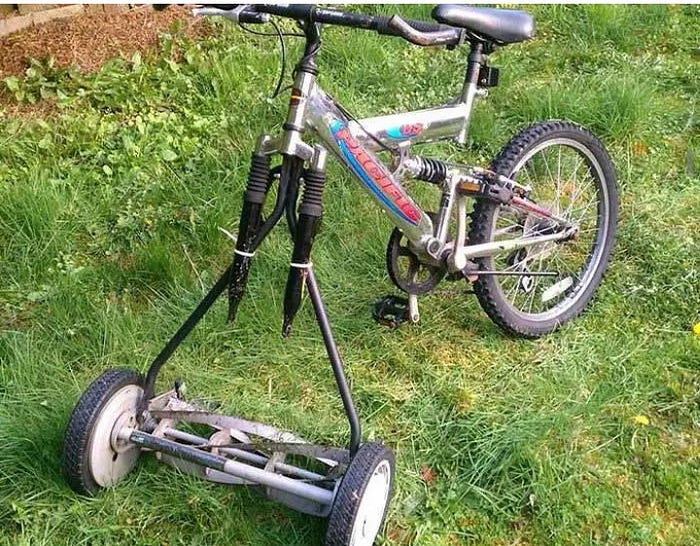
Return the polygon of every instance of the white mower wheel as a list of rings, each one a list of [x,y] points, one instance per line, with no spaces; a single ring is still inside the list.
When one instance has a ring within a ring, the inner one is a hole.
[[[137,406],[143,393],[143,376],[134,370],[118,368],[106,371],[89,386],[83,394],[74,409],[66,432],[62,460],[64,474],[69,485],[76,492],[84,495],[93,496],[104,488],[111,487],[129,473],[136,465],[140,452],[137,446],[121,441],[118,437],[118,429],[129,426],[136,427]]]
[[[395,459],[391,450],[380,442],[362,445],[352,460],[342,479],[331,510],[324,546],[372,546],[383,525],[391,498],[394,482]]]

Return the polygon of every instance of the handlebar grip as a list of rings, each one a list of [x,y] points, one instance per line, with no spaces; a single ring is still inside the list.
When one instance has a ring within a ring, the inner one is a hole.
[[[451,27],[437,23],[429,22],[420,20],[404,19],[403,20],[416,30],[420,32],[438,32],[453,29]],[[376,16],[377,24],[377,33],[382,34],[396,36],[401,36],[401,33],[397,30],[389,25],[392,16]]]
[[[230,12],[234,10],[239,9],[236,19],[237,22],[251,24],[259,24],[267,22],[267,17],[265,14],[256,12],[254,5],[250,5],[250,11],[246,5],[240,4],[206,4],[201,6],[206,9],[209,8],[217,10],[221,12]]]
[[[267,22],[267,18],[265,14],[244,11],[240,13],[238,23],[259,24]]]
[[[220,9],[220,10],[229,11],[234,9],[238,7],[240,5],[238,4],[203,4],[202,7],[206,7]]]

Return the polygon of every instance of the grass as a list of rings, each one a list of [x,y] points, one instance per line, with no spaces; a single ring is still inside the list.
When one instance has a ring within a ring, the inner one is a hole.
[[[462,287],[450,285],[422,301],[422,325],[389,331],[372,323],[369,305],[391,289],[382,261],[390,225],[337,165],[332,166],[323,227],[313,257],[363,421],[365,439],[383,438],[398,454],[398,484],[384,543],[393,545],[520,544],[700,544],[699,340],[690,330],[700,319],[700,246],[696,219],[700,206],[700,126],[698,122],[700,7],[690,6],[535,6],[538,39],[497,51],[494,64],[502,67],[502,85],[478,106],[467,151],[447,150],[484,165],[518,129],[535,120],[561,116],[587,125],[604,139],[617,164],[622,196],[619,242],[612,267],[591,310],[559,333],[533,342],[509,339],[496,329]],[[12,81],[4,95],[58,97],[60,114],[46,119],[0,117],[0,483],[0,544],[313,544],[322,541],[324,522],[296,514],[250,491],[206,484],[147,458],[124,484],[92,500],[78,498],[63,484],[59,461],[64,429],[75,401],[93,378],[112,365],[143,369],[230,260],[231,246],[218,227],[235,230],[250,151],[257,133],[279,129],[286,99],[268,100],[279,64],[273,40],[252,37],[223,24],[215,37],[195,44],[167,35],[157,55],[115,60],[97,74],[59,73],[46,65],[26,81]],[[290,248],[283,229],[278,229],[260,253],[236,325],[226,325],[221,303],[175,355],[162,383],[184,376],[192,394],[222,401],[224,410],[277,424],[320,442],[345,443],[347,428],[308,302],[303,307],[290,340],[280,340],[282,294]],[[461,81],[465,52],[420,49],[382,36],[328,28],[321,58],[322,84],[360,116],[430,105],[451,98]],[[362,7],[428,18],[428,7]]]

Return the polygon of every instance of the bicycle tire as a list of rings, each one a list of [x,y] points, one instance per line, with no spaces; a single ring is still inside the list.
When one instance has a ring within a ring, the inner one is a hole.
[[[474,285],[475,293],[482,308],[497,325],[510,334],[520,337],[536,338],[554,331],[580,314],[591,302],[607,270],[612,254],[617,228],[619,201],[614,164],[600,140],[585,128],[571,122],[554,120],[534,124],[513,137],[492,162],[492,170],[524,184],[532,183],[532,176],[546,170],[537,164],[543,162],[556,189],[554,193],[547,193],[546,184],[533,184],[532,198],[553,207],[556,213],[573,221],[577,176],[579,165],[585,165],[589,178],[593,185],[595,205],[594,228],[587,227],[578,232],[584,235],[593,229],[593,239],[582,267],[577,271],[558,272],[559,285],[549,285],[550,292],[542,291],[539,303],[546,303],[545,297],[555,300],[553,307],[532,311],[536,288],[546,286],[545,277],[530,276],[530,306],[526,311],[515,301],[520,292],[525,292],[527,287],[523,281],[529,276],[479,276]],[[524,218],[508,217],[507,208],[486,199],[479,199],[474,208],[469,236],[470,245],[495,241],[499,232],[499,217],[512,223],[500,229],[506,231],[520,228],[523,236],[531,234],[533,222],[528,214]],[[558,255],[563,248],[578,244],[582,238],[580,234],[575,241],[552,243],[537,255],[530,246],[523,257],[513,253],[506,258],[506,265],[502,261],[504,256],[493,256],[476,259],[480,270],[505,272],[514,267],[526,272],[538,256],[540,268],[547,253]],[[572,180],[562,180],[562,147],[572,150],[579,159]],[[535,156],[560,145],[557,168],[557,177],[553,176],[545,155],[536,162]],[[591,200],[584,208],[584,214],[594,204]],[[577,194],[582,195],[586,185]],[[569,203],[565,209],[567,194]]]

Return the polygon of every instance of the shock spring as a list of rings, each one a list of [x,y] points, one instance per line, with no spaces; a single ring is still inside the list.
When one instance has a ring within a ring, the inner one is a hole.
[[[415,178],[421,180],[435,184],[439,184],[445,181],[447,174],[448,166],[444,161],[417,156],[413,159],[415,160],[416,170]]]

